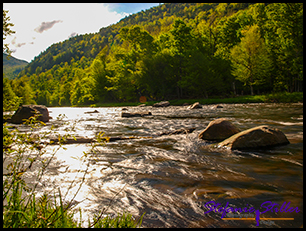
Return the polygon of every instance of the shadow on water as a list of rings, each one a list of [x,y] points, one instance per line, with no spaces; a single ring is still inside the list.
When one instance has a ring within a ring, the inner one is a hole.
[[[83,209],[85,214],[98,212],[113,200],[108,212],[115,214],[119,212],[128,211],[136,217],[146,213],[143,222],[143,227],[257,227],[255,221],[222,220],[221,213],[211,212],[204,214],[210,209],[204,206],[208,202],[213,201],[224,206],[228,203],[230,207],[239,208],[253,207],[262,210],[261,205],[268,200],[281,206],[284,202],[291,202],[290,206],[299,207],[300,213],[267,212],[260,217],[294,218],[294,220],[279,220],[268,222],[261,222],[259,227],[300,227],[303,222],[303,104],[235,104],[225,105],[219,110],[206,105],[202,109],[188,110],[184,107],[150,108],[127,107],[129,111],[151,111],[153,115],[148,117],[134,118],[120,118],[121,108],[97,108],[98,114],[84,114],[91,108],[51,108],[53,119],[60,113],[66,113],[69,122],[76,121],[77,134],[90,137],[102,131],[108,136],[140,136],[144,138],[111,142],[97,147],[97,152],[88,156],[86,162],[90,164],[85,183],[75,200],[77,205]],[[222,117],[228,119],[242,130],[265,124],[278,128],[285,133],[291,144],[265,150],[222,152],[205,148],[206,143],[196,137],[212,120]],[[89,150],[89,146],[85,144],[66,145],[68,151],[62,151],[57,154],[56,159],[50,166],[49,173],[44,177],[44,188],[58,187],[74,189],[83,176],[82,172],[85,168],[78,159],[84,151]],[[162,132],[192,127],[197,129],[192,133],[149,138],[145,138]],[[246,213],[232,213],[239,217]],[[59,126],[58,130],[63,131],[65,127]],[[55,122],[50,120],[49,126]],[[253,216],[255,212],[247,214]],[[74,179],[74,184],[70,186]]]

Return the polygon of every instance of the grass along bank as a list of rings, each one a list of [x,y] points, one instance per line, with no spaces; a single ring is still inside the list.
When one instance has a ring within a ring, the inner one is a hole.
[[[251,96],[251,95],[232,97],[234,98],[221,98],[203,99],[181,100],[175,100],[169,101],[172,105],[176,105],[178,106],[183,104],[184,103],[190,103],[198,102],[203,105],[210,104],[229,104],[250,103],[294,103],[303,102],[303,93],[301,92],[297,92],[293,93],[278,93],[263,95],[257,95]]]
[[[263,95],[256,95],[252,96],[250,95],[240,96],[229,98],[220,98],[198,99],[187,99],[169,100],[170,104],[174,106],[180,106],[186,103],[192,104],[198,102],[203,105],[212,104],[228,104],[251,103],[294,103],[303,102],[303,92],[297,92],[291,93],[283,92],[281,93],[275,93]],[[138,102],[123,102],[121,103],[97,103],[89,106],[94,107],[116,107],[133,106],[137,106],[143,103]],[[145,103],[147,106],[151,106],[156,103],[161,101],[148,101]]]

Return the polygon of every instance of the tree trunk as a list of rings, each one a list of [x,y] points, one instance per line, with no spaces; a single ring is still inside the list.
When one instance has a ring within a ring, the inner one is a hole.
[[[252,72],[250,78],[250,83],[251,95],[253,96],[254,95],[252,83],[253,83],[253,79]]]
[[[177,96],[179,100],[180,98],[180,90],[179,86],[176,87],[177,92]]]
[[[233,83],[232,83],[234,95],[236,96],[235,82],[234,80]]]
[[[253,91],[253,87],[250,83],[251,95],[253,96],[254,95]]]

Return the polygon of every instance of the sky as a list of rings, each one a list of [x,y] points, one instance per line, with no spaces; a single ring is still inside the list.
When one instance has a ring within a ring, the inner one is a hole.
[[[159,3],[3,3],[3,10],[9,10],[10,22],[15,25],[11,28],[15,33],[7,37],[4,43],[9,43],[9,48],[13,51],[12,55],[17,58],[29,62],[54,43],[60,42],[78,34],[95,33],[99,31],[101,27],[106,27],[119,21],[126,16],[159,5]]]

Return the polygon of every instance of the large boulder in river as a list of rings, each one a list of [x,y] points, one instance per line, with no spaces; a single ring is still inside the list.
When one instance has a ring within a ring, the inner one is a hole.
[[[218,144],[219,147],[226,147],[232,150],[236,149],[241,150],[246,149],[263,148],[275,146],[280,145],[288,144],[290,143],[287,138],[283,132],[275,128],[265,125],[261,126],[260,126],[249,129],[236,134],[232,136]]]
[[[142,117],[152,115],[152,113],[148,111],[144,111],[146,112],[123,112],[121,113],[121,117]]]
[[[170,102],[168,101],[161,101],[161,102],[153,104],[153,107],[166,107],[170,106]]]
[[[10,122],[12,123],[19,124],[23,123],[27,119],[28,119],[36,114],[40,114],[37,119],[43,122],[48,122],[49,120],[50,119],[48,110],[46,106],[42,105],[23,105],[18,108],[18,109],[14,114],[12,117]]]
[[[199,135],[199,138],[205,140],[214,141],[218,141],[223,140],[241,131],[236,127],[236,126],[226,119],[225,118],[221,118],[210,122],[206,128],[206,129],[202,131]]]

